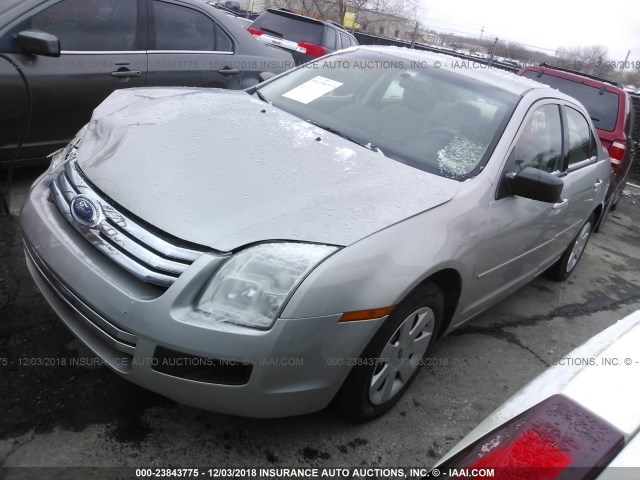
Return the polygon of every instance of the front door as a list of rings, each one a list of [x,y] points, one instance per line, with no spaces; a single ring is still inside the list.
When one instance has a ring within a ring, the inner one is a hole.
[[[57,36],[60,42],[61,56],[56,58],[22,54],[15,44],[11,49],[13,59],[25,72],[33,94],[31,124],[20,158],[41,158],[67,143],[81,127],[89,121],[94,108],[116,89],[145,86],[147,69],[144,5],[134,0],[64,0],[49,4],[35,13],[31,12],[4,36],[12,36],[23,30],[40,30]],[[15,145],[21,119],[25,118],[24,86],[18,80],[12,81],[10,89],[0,89],[0,97],[17,96],[20,101],[7,102],[17,111],[13,114],[2,113],[2,122],[11,121],[12,125],[0,125],[0,161],[11,158]],[[2,38],[0,43],[13,42],[10,38]],[[0,103],[4,104],[4,98],[0,98]],[[3,132],[11,132],[7,137]]]
[[[559,243],[557,234],[569,227],[568,203],[563,190],[562,200],[555,204],[548,203],[511,195],[504,180],[504,175],[518,172],[526,167],[532,167],[563,177],[563,144],[560,105],[553,103],[535,104],[527,114],[511,150],[506,169],[496,181],[500,187],[490,203],[490,216],[487,236],[483,241],[482,251],[487,253],[479,258],[474,280],[474,297],[470,302],[465,316],[470,316],[510,293],[551,264]]]
[[[149,0],[150,11],[149,20],[150,43],[149,52],[149,67],[148,86],[172,86],[170,85],[240,89],[242,69],[234,54],[234,45],[232,39],[217,22],[203,11],[190,6],[161,0]]]

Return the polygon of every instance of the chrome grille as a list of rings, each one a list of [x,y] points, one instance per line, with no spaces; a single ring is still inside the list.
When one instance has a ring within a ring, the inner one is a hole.
[[[97,249],[136,277],[148,283],[168,287],[198,258],[205,252],[205,248],[200,249],[188,248],[174,244],[154,233],[120,211],[96,191],[85,179],[79,168],[72,152],[62,171],[50,184],[50,192],[58,209],[71,225]],[[103,216],[95,227],[87,228],[75,221],[71,213],[70,203],[79,194],[84,194],[100,206]]]

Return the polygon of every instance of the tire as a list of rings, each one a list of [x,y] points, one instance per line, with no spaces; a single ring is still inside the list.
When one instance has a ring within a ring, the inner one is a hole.
[[[548,277],[557,281],[563,281],[567,279],[575,269],[585,249],[594,227],[594,216],[592,213],[582,226],[576,237],[574,238],[558,261],[547,271]]]
[[[336,406],[343,415],[355,421],[362,421],[375,418],[385,413],[395,405],[414,380],[425,357],[437,336],[441,324],[444,301],[442,291],[432,283],[425,283],[414,290],[397,306],[366,347],[360,357],[361,362],[353,368],[335,399]]]

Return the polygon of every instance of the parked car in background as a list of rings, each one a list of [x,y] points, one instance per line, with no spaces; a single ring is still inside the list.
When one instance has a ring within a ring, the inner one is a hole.
[[[286,52],[259,43],[247,34],[242,24],[215,8],[196,0],[6,0],[0,6],[0,51],[4,52],[24,71],[33,95],[31,125],[19,160],[21,164],[40,159],[66,144],[90,117],[92,110],[114,90],[122,88],[169,85],[242,89],[258,83],[262,72],[280,73],[293,66],[292,56]],[[0,164],[11,159],[26,120],[27,89],[11,63],[0,60]]]
[[[218,4],[230,10],[237,12],[239,12],[241,9],[240,3],[238,1],[226,0],[227,1],[218,2]]]
[[[67,326],[117,373],[136,383],[189,405],[256,418],[295,415],[323,409],[334,399],[345,415],[360,419],[377,417],[391,408],[410,385],[434,340],[453,330],[549,269],[559,281],[573,273],[602,212],[611,169],[584,107],[570,97],[537,82],[492,70],[459,69],[450,56],[393,47],[357,47],[334,53],[242,92],[184,88],[118,90],[96,109],[89,124],[68,147],[53,158],[50,170],[33,185],[20,216],[29,270],[43,294]]]
[[[632,137],[634,117],[634,111],[631,99],[620,84],[582,73],[550,66],[542,65],[524,68],[517,74],[539,81],[559,90],[577,99],[586,107],[593,121],[602,144],[607,150],[611,159],[611,182],[607,195],[608,207],[614,210],[622,195],[635,154],[635,143]]]
[[[454,447],[437,465],[438,474],[446,478],[451,470],[495,469],[492,477],[499,480],[516,478],[547,479],[558,478],[612,480],[636,479],[640,455],[640,385],[637,380],[640,374],[640,360],[637,347],[640,342],[640,312],[636,312],[602,332],[564,357],[522,389],[489,416]]]
[[[268,9],[259,16],[247,30],[265,44],[274,45],[291,51],[298,64],[305,63],[316,58],[341,49],[358,45],[356,38],[347,30],[336,22],[320,20],[281,9]]]

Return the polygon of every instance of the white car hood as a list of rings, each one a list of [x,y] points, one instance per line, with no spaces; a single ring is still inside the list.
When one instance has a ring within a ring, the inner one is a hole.
[[[640,385],[637,380],[640,373],[640,361],[637,354],[640,341],[640,311],[636,311],[598,334],[560,360],[524,387],[477,426],[437,463],[440,464],[496,428],[535,405],[556,394],[565,395],[589,411],[599,416],[621,432],[627,440],[634,438],[640,429]]]
[[[240,91],[175,88],[119,89],[96,109],[77,154],[79,166],[92,183],[118,204],[152,225],[182,239],[222,251],[265,240],[290,240],[316,242],[346,246],[395,223],[449,201],[459,188],[459,182],[426,173],[392,160],[312,125]]]

